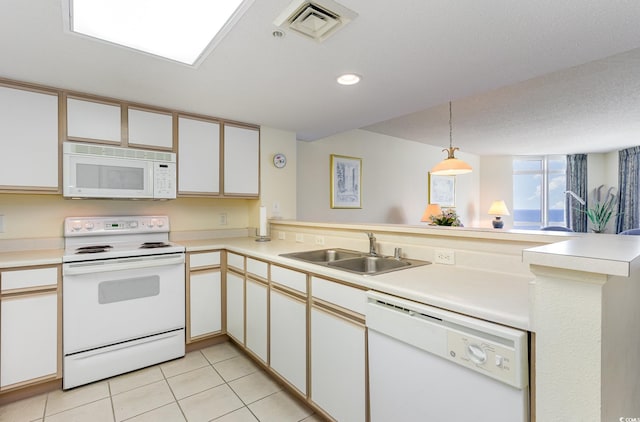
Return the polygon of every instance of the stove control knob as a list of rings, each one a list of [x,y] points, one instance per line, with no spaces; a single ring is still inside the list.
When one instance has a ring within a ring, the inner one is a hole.
[[[158,219],[160,220],[156,220],[156,226],[160,228],[164,226],[164,223],[162,219]]]
[[[155,219],[151,219],[148,223],[148,227],[151,228],[153,228],[155,224]]]
[[[136,221],[132,221],[129,223],[129,227],[133,229],[138,228],[138,222]]]
[[[75,231],[77,231],[81,230],[82,226],[82,222],[77,220],[71,223],[71,229]]]
[[[92,222],[87,222],[84,224],[84,228],[87,230],[92,230],[94,227],[94,223]]]

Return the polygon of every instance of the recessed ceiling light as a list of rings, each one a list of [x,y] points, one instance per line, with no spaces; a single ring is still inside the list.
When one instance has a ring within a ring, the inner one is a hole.
[[[255,0],[229,0],[221,1],[199,0],[109,0],[63,0],[63,4],[68,8],[69,13],[65,13],[66,30],[190,65],[199,64],[226,34]]]
[[[362,77],[358,75],[353,73],[348,73],[342,75],[337,78],[337,82],[342,85],[353,85],[359,83]]]

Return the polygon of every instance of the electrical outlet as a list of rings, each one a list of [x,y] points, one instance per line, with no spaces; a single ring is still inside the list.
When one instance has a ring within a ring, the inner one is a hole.
[[[301,243],[305,242],[304,241],[304,235],[300,233],[296,233],[296,242]]]
[[[315,239],[315,244],[318,245],[324,245],[325,243],[325,241],[324,236],[316,236]]]
[[[219,216],[219,225],[227,225],[227,214],[225,213],[220,213]]]
[[[286,240],[286,232],[281,231],[279,232],[278,233],[278,239],[281,240]]]
[[[444,264],[451,265],[455,265],[455,253],[453,250],[443,249],[436,249],[434,253],[434,262]]]

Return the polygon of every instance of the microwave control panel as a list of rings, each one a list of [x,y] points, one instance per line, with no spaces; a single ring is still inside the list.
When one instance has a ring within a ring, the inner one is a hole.
[[[167,162],[154,162],[154,199],[176,199],[176,164]]]

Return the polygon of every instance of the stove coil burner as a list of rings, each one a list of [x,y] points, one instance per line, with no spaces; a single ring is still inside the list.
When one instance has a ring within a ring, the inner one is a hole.
[[[90,246],[80,247],[76,249],[76,254],[81,254],[96,253],[107,252],[109,249],[114,248],[110,245],[94,245]]]
[[[167,247],[171,246],[171,245],[165,242],[145,242],[139,247],[142,249],[147,249],[160,248]]]

